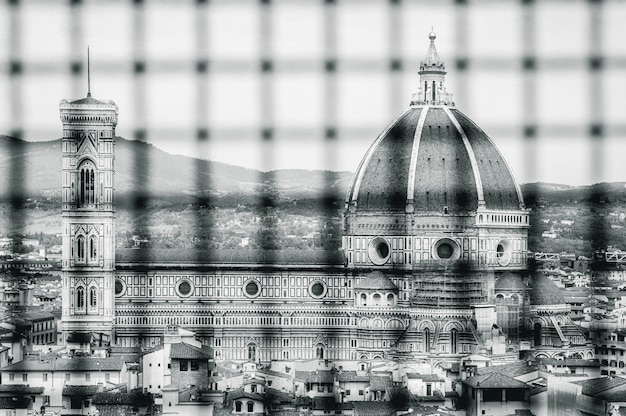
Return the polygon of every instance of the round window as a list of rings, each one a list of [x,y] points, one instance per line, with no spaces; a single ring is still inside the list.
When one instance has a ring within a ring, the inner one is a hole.
[[[381,237],[374,237],[370,242],[368,248],[368,255],[373,264],[382,265],[386,263],[389,259],[391,255],[391,251],[389,243],[385,238]]]
[[[244,294],[248,297],[255,297],[259,295],[261,291],[261,289],[260,285],[257,281],[253,280],[248,280],[244,285]]]
[[[448,259],[453,256],[452,255],[453,253],[453,249],[451,245],[447,243],[441,243],[437,248],[437,253],[440,259]]]
[[[176,285],[176,290],[179,296],[183,297],[187,297],[191,295],[193,291],[193,287],[191,281],[185,279],[178,282],[177,287]]]
[[[437,240],[433,246],[432,254],[435,259],[448,260],[457,260],[460,256],[460,248],[459,244],[455,241],[449,238],[444,238]]]
[[[499,241],[496,247],[496,257],[498,264],[502,266],[506,266],[510,263],[511,257],[511,245],[508,240],[504,239]]]
[[[318,281],[313,281],[309,286],[309,292],[312,297],[317,298],[321,298],[325,296],[327,291],[327,287],[324,282],[317,280]]]
[[[116,296],[120,296],[124,293],[125,289],[125,285],[120,279],[116,279],[115,282],[115,294]]]

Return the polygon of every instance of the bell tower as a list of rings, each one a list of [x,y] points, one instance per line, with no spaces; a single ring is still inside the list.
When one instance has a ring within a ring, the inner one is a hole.
[[[62,150],[62,330],[64,343],[92,341],[105,345],[113,342],[115,260],[114,199],[114,141],[118,112],[118,108],[113,101],[102,101],[91,98],[89,81],[87,97],[75,100],[62,99],[60,103],[60,117],[63,127]]]

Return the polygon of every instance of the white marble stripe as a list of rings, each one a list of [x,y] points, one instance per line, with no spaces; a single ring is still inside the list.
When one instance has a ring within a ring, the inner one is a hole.
[[[372,145],[371,145],[356,172],[356,177],[355,184],[348,202],[356,200],[357,198],[361,183],[365,172],[373,154],[380,143],[387,135],[390,130],[394,127],[399,120],[410,112],[413,108],[409,108],[399,116],[390,123],[385,129],[377,138]]]
[[[501,159],[505,164],[516,188],[519,203],[524,201],[520,186],[515,177],[507,160],[502,154],[500,150],[486,133],[484,135],[498,153]],[[482,131],[482,129],[473,122],[470,118],[466,116],[466,119],[475,126],[478,130]],[[466,114],[461,113],[464,115]]]
[[[416,129],[414,136],[412,149],[410,163],[408,179],[407,190],[407,200],[414,200],[414,188],[416,171],[420,140],[426,116],[429,110],[429,106],[423,106],[419,117]]]
[[[470,160],[475,181],[478,198],[478,206],[483,208],[485,204],[484,199],[484,192],[479,170],[475,155],[467,137],[467,136],[457,120],[451,112],[449,108],[443,107],[444,110],[454,125],[461,136]]]

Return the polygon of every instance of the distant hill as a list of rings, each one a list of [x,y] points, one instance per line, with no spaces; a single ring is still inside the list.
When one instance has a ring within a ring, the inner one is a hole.
[[[318,197],[325,194],[330,194],[342,199],[347,191],[352,176],[350,172],[315,171],[292,169],[264,172],[223,163],[170,154],[148,143],[128,140],[118,137],[116,141],[116,165],[115,186],[118,197],[140,189],[153,196],[209,195],[254,194],[264,182],[271,178],[276,190],[282,197],[298,199]],[[19,185],[15,189],[24,190],[29,197],[39,197],[44,191],[59,192],[61,182],[61,139],[44,142],[28,142],[0,135],[0,196],[6,196],[15,180]],[[626,202],[626,182],[596,184],[591,186],[574,186],[539,182],[520,186],[528,207],[534,206],[542,202],[551,203],[581,203]]]
[[[172,155],[148,143],[137,141],[130,141],[118,136],[116,140],[115,157],[115,187],[118,195],[123,195],[132,191],[141,190],[155,196],[168,195],[196,195],[253,194],[268,178],[272,178],[276,189],[282,196],[303,198],[318,196],[324,192],[339,193],[342,198],[349,185],[352,174],[348,172],[337,172],[298,170],[279,170],[266,173],[255,170],[227,164],[177,155]],[[14,189],[24,190],[28,196],[39,196],[45,191],[59,191],[61,182],[62,156],[60,139],[46,142],[28,142],[0,135],[0,195],[7,195],[12,184],[19,183]]]
[[[527,206],[531,207],[542,203],[555,204],[562,204],[566,205],[579,203],[584,204],[599,204],[626,203],[626,182],[601,183],[592,185],[582,186],[575,186],[544,183],[540,182],[520,185]]]

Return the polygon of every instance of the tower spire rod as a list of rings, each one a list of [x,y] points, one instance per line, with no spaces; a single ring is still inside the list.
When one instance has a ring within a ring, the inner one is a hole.
[[[91,97],[90,86],[90,60],[89,47],[88,45],[87,52],[87,68],[88,86],[88,90],[87,97]]]

